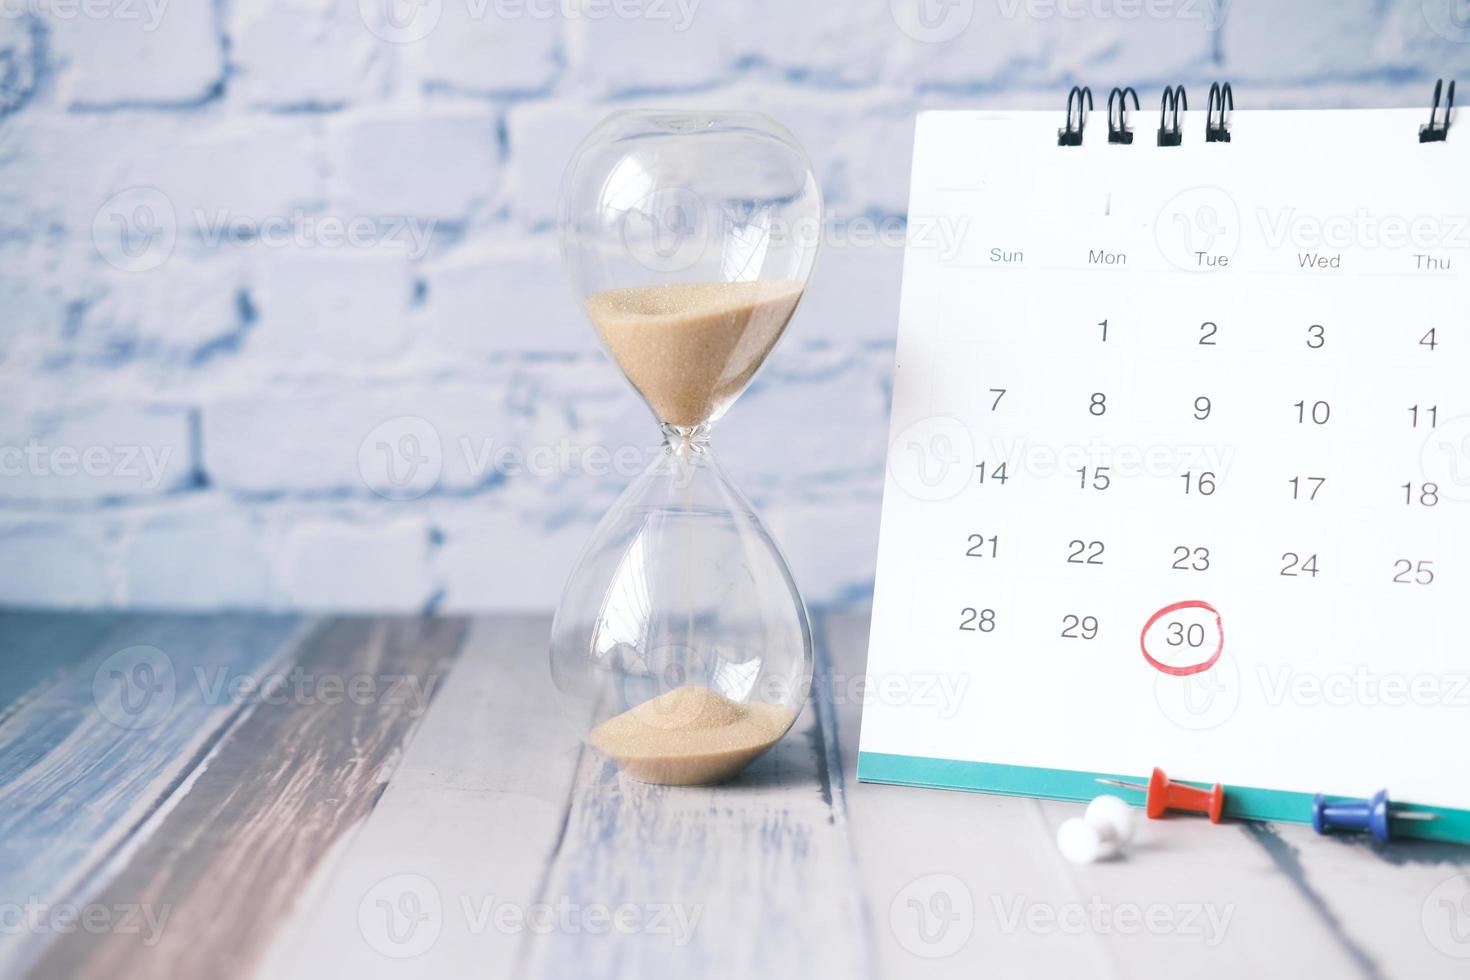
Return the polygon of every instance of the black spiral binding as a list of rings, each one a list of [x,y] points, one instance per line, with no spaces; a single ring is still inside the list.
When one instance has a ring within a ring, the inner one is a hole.
[[[1436,81],[1433,93],[1430,121],[1427,125],[1419,127],[1419,139],[1420,143],[1446,141],[1454,98],[1455,81],[1451,79],[1447,90],[1443,115],[1442,119],[1437,119],[1439,111],[1443,80]]]
[[[1158,146],[1179,146],[1182,142],[1180,111],[1188,109],[1187,98],[1184,87],[1180,85],[1173,88],[1165,87],[1161,100],[1160,125],[1157,136]]]
[[[1206,119],[1205,142],[1231,142],[1229,115],[1235,108],[1231,82],[1213,82],[1208,93]],[[1451,123],[1456,81],[1451,79],[1446,89],[1442,78],[1434,86],[1429,122],[1419,128],[1419,143],[1446,141]],[[1160,122],[1157,137],[1158,146],[1180,146],[1183,141],[1181,112],[1189,110],[1184,86],[1165,87],[1161,97]],[[1090,87],[1073,86],[1068,95],[1065,128],[1058,131],[1058,146],[1082,146],[1087,111],[1094,109]],[[1107,104],[1109,144],[1132,144],[1135,135],[1127,126],[1127,99],[1132,96],[1135,112],[1139,109],[1138,95],[1133,87],[1113,87],[1109,94]],[[1441,96],[1445,101],[1441,115]]]
[[[1128,96],[1132,96],[1135,111],[1139,110],[1139,100],[1136,92],[1131,86],[1126,88],[1113,88],[1110,92],[1107,105],[1109,133],[1107,141],[1111,144],[1132,144],[1134,137],[1133,132],[1126,125],[1126,105]],[[1114,111],[1115,99],[1117,103],[1116,118]]]
[[[1227,109],[1233,111],[1234,107],[1232,87],[1228,81],[1224,83],[1212,83],[1209,93],[1206,121],[1206,142],[1229,142],[1232,138],[1228,128]]]
[[[1073,86],[1068,95],[1066,123],[1065,128],[1058,131],[1058,146],[1078,146],[1082,144],[1087,111],[1093,110],[1093,98],[1089,87]],[[1082,107],[1085,99],[1086,108]]]

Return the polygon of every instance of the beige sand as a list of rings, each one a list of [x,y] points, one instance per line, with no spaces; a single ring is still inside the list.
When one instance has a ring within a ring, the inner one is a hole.
[[[648,782],[676,785],[714,783],[734,775],[783,736],[794,720],[793,712],[779,705],[737,702],[702,686],[686,685],[653,698],[614,717],[591,730],[590,742],[632,777]]]
[[[781,336],[801,296],[804,284],[796,281],[772,281],[677,284],[607,290],[590,296],[587,309],[613,357],[663,422],[688,428],[706,421],[739,394]]]

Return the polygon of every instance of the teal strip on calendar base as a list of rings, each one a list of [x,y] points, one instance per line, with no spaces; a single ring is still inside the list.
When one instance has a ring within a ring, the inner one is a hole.
[[[859,752],[858,773],[859,781],[1083,802],[1105,793],[1114,793],[1142,806],[1144,792],[1105,786],[1096,781],[1103,778],[1146,784],[1149,775],[1074,771],[869,752]],[[1310,824],[1314,793],[1226,785],[1224,815],[1229,818]],[[1393,803],[1395,812],[1415,811],[1436,814],[1436,820],[1402,820],[1392,823],[1393,835],[1470,844],[1470,810]],[[1348,798],[1328,795],[1328,801]]]

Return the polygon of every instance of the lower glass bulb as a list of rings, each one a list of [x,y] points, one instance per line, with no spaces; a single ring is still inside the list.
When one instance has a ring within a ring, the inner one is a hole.
[[[631,776],[658,784],[702,784],[728,779],[777,742],[793,724],[809,692],[813,643],[807,611],[776,543],[701,440],[668,427],[673,437],[653,466],[626,489],[600,523],[568,581],[553,624],[550,668],[564,708],[590,744]]]

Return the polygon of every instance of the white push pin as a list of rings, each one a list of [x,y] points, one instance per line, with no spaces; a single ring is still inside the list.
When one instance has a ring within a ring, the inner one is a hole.
[[[1058,847],[1063,856],[1072,863],[1084,864],[1108,859],[1118,854],[1118,844],[1110,836],[1106,837],[1099,829],[1083,818],[1070,818],[1060,825],[1057,832]]]
[[[1104,836],[1114,841],[1120,848],[1130,843],[1134,836],[1135,826],[1133,809],[1121,797],[1108,794],[1096,797],[1087,807],[1084,816],[1087,823],[1095,828]]]
[[[1096,797],[1088,806],[1082,818],[1070,818],[1058,827],[1057,839],[1059,850],[1072,863],[1091,863],[1116,857],[1133,838],[1135,826],[1132,808],[1121,798],[1111,795]]]

